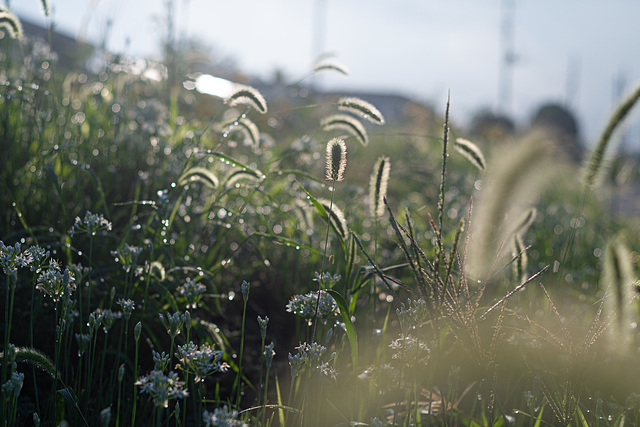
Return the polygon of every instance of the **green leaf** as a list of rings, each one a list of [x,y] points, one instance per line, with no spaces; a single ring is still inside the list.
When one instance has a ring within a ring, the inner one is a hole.
[[[343,297],[336,290],[328,289],[325,291],[334,298],[339,308],[345,324],[347,335],[351,348],[354,375],[357,375],[358,369],[358,346],[356,330],[351,320],[347,304]]]
[[[296,181],[300,187],[307,195],[307,199],[311,202],[318,212],[320,214],[321,218],[328,222],[333,229],[338,239],[344,254],[346,253],[346,249],[344,240],[340,230],[335,226],[334,222],[330,220],[329,214],[321,202],[311,195],[300,183]]]

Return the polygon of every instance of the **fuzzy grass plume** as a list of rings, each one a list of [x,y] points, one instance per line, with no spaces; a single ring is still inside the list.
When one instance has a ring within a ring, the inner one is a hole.
[[[2,29],[6,30],[11,38],[16,39],[21,39],[23,34],[22,26],[19,19],[12,13],[8,10],[4,9],[0,9],[0,30]]]
[[[231,172],[230,172],[226,179],[224,184],[227,189],[240,186],[239,181],[245,181],[251,184],[256,184],[260,182],[264,179],[264,175],[260,171],[249,169],[237,169]]]
[[[528,257],[526,248],[522,239],[521,235],[516,233],[513,237],[513,251],[514,261],[513,263],[514,277],[522,283],[524,283],[528,278],[527,271],[528,261]]]
[[[455,142],[454,146],[457,151],[464,156],[476,167],[483,172],[486,168],[486,162],[484,156],[482,152],[475,144],[468,140],[463,138],[457,138]]]
[[[390,158],[382,156],[378,159],[371,174],[369,187],[370,207],[371,216],[378,218],[384,215],[385,210],[384,199],[386,198],[390,169]]]
[[[592,188],[596,182],[603,165],[605,158],[605,153],[614,132],[621,124],[634,106],[640,98],[640,84],[632,93],[619,104],[607,123],[600,137],[596,146],[588,160],[585,166],[584,179],[585,184],[588,188]]]
[[[314,67],[314,72],[325,71],[335,71],[340,73],[344,75],[350,75],[350,70],[345,66],[337,62],[330,60],[324,60],[317,63]]]
[[[364,127],[360,121],[350,116],[343,114],[335,114],[324,119],[321,123],[322,128],[326,131],[341,130],[345,130],[351,134],[364,146],[368,146],[368,136]]]
[[[333,138],[327,143],[326,150],[326,179],[332,181],[342,181],[344,178],[344,174],[347,163],[346,157],[347,151],[345,142],[340,138]]]
[[[214,173],[205,168],[199,167],[193,167],[185,172],[178,180],[179,185],[185,185],[191,182],[201,182],[207,186],[213,188],[217,188],[218,184],[218,179]]]
[[[385,124],[385,119],[378,109],[370,103],[356,97],[344,97],[338,100],[338,109],[342,111],[346,111],[356,115],[361,116],[370,122],[376,124],[381,125]]]
[[[630,326],[632,321],[632,311],[631,306],[633,285],[635,281],[634,266],[631,260],[631,253],[621,238],[613,238],[608,244],[605,250],[602,285],[605,291],[611,294],[606,301],[608,311],[613,318],[612,340],[620,349],[624,349],[630,342],[631,338],[630,334],[631,332]]]
[[[252,87],[244,85],[236,85],[233,92],[224,102],[232,106],[243,105],[247,105],[252,107],[262,114],[265,114],[268,110],[266,101],[259,91]]]
[[[483,180],[482,190],[474,200],[474,220],[471,227],[471,236],[469,250],[469,268],[479,278],[491,273],[504,260],[503,256],[510,255],[511,234],[519,227],[519,235],[523,233],[522,222],[529,212],[531,206],[544,188],[561,169],[555,166],[554,159],[556,158],[554,145],[541,133],[532,133],[513,145],[502,147],[496,151],[492,166]]]
[[[228,134],[237,130],[245,139],[250,141],[253,147],[258,147],[260,139],[260,133],[258,128],[256,124],[252,121],[246,117],[243,117],[238,120],[235,120],[222,126],[223,134]]]

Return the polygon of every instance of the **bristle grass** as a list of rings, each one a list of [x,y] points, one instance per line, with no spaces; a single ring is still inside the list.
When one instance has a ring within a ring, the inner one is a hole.
[[[8,33],[11,38],[17,39],[21,39],[23,34],[22,26],[20,20],[12,13],[8,10],[0,10],[0,29],[5,29]]]
[[[611,116],[598,140],[596,145],[585,165],[584,178],[584,182],[587,188],[593,187],[596,183],[604,164],[607,149],[615,131],[623,122],[631,110],[636,104],[640,98],[640,84],[636,89],[619,104]]]
[[[454,144],[455,149],[461,154],[467,158],[475,167],[482,171],[486,170],[486,162],[483,154],[481,150],[472,142],[466,139],[462,138],[457,138]]]
[[[252,107],[260,113],[262,114],[266,114],[268,110],[266,101],[262,94],[259,91],[252,87],[244,85],[236,85],[233,92],[224,102],[233,107],[239,105],[246,105]]]
[[[230,172],[224,181],[224,185],[227,189],[239,186],[238,182],[245,180],[250,183],[254,184],[258,183],[264,179],[264,175],[260,171],[249,169],[237,169]]]
[[[334,114],[322,120],[321,123],[322,128],[326,131],[341,130],[345,130],[355,137],[363,146],[367,146],[369,142],[367,133],[365,128],[360,121],[351,116],[343,114]]]
[[[513,234],[513,253],[514,261],[513,263],[514,277],[521,283],[525,282],[528,276],[527,275],[528,259],[527,250],[523,242],[522,238],[520,234]]]
[[[340,138],[333,138],[327,143],[326,150],[326,179],[332,181],[336,182],[344,180],[344,174],[347,164],[347,151],[345,142]]]
[[[369,190],[370,208],[370,213],[372,217],[379,218],[384,215],[385,210],[384,201],[387,195],[387,190],[390,171],[390,157],[382,156],[377,160],[370,178]]]
[[[346,111],[356,115],[365,119],[372,123],[380,125],[385,124],[385,118],[375,106],[368,102],[356,97],[344,97],[339,99],[337,104],[339,110]]]
[[[334,71],[340,73],[344,75],[350,75],[350,70],[344,65],[335,61],[329,60],[324,60],[317,63],[314,67],[314,72],[327,71]]]
[[[235,130],[237,130],[243,135],[245,139],[249,140],[253,147],[258,147],[260,140],[260,133],[258,128],[256,124],[251,120],[246,117],[241,117],[239,120],[235,120],[223,126],[223,135],[227,135]]]
[[[626,351],[626,346],[629,345],[631,338],[631,332],[630,325],[632,321],[631,303],[633,298],[633,286],[636,281],[636,277],[634,273],[634,268],[630,251],[620,237],[615,237],[608,244],[605,250],[604,259],[602,287],[613,294],[609,296],[607,307],[613,318],[612,339],[619,350]]]
[[[216,175],[208,169],[200,167],[193,167],[185,172],[179,179],[178,182],[179,185],[185,185],[191,182],[200,182],[212,188],[218,188],[218,179]]]

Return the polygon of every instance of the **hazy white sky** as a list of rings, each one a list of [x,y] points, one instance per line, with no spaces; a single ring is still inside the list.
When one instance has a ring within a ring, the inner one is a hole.
[[[292,80],[309,71],[314,58],[313,45],[314,18],[318,1],[326,4],[326,26],[325,49],[334,53],[353,72],[349,77],[326,75],[323,81],[325,87],[345,89],[366,89],[383,92],[395,92],[444,107],[447,90],[451,90],[453,120],[464,123],[481,107],[496,109],[498,105],[498,76],[501,48],[502,0],[174,0],[177,34],[201,39],[221,54],[235,58],[241,70],[266,77],[279,67]],[[515,0],[513,39],[517,60],[513,68],[512,112],[519,124],[527,123],[537,107],[547,101],[568,102],[578,116],[583,135],[590,140],[595,139],[613,106],[616,79],[623,75],[629,89],[639,83],[640,2],[636,0]],[[55,22],[61,30],[97,43],[104,38],[107,20],[114,22],[106,44],[113,51],[137,55],[149,55],[157,53],[163,31],[166,0],[49,0]],[[10,5],[17,14],[31,20],[44,22],[40,0],[11,0]],[[636,149],[640,147],[638,131],[630,136]],[[126,39],[131,42],[125,51]]]

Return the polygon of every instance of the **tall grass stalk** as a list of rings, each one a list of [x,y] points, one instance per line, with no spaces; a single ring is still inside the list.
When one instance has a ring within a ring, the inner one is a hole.
[[[240,350],[238,364],[238,370],[236,378],[234,385],[236,392],[236,397],[235,402],[236,408],[239,408],[241,399],[242,391],[242,365],[244,352],[245,336],[246,313],[247,309],[247,305],[249,297],[250,286],[248,282],[244,281],[241,286],[241,290],[243,295],[243,310],[241,326],[241,337]]]
[[[329,209],[327,212],[327,226],[325,234],[324,249],[320,274],[318,281],[318,287],[314,319],[315,319],[312,333],[311,335],[312,341],[315,341],[318,319],[318,312],[320,300],[320,293],[324,287],[324,268],[328,250],[329,242],[329,230],[331,226],[331,218],[333,214],[333,206],[336,183],[340,181],[344,180],[344,175],[347,164],[347,152],[346,143],[341,138],[333,138],[326,144],[326,167],[325,178],[331,182],[331,195]]]

